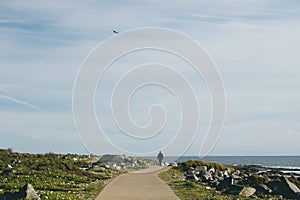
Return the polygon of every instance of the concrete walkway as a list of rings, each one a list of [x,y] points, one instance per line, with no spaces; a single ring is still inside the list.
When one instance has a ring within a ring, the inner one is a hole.
[[[152,166],[151,168],[136,171],[122,175],[116,178],[110,183],[106,186],[96,199],[97,200],[148,200],[152,199],[159,200],[180,200],[173,192],[168,185],[161,180],[158,176],[158,173],[165,171],[169,169],[169,167]]]

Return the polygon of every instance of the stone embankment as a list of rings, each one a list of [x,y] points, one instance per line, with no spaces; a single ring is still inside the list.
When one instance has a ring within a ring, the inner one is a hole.
[[[208,163],[201,161],[187,161],[178,165],[186,172],[186,180],[194,180],[204,185],[206,189],[214,189],[225,194],[230,194],[239,195],[247,197],[255,197],[262,198],[276,196],[279,198],[296,199],[300,199],[300,191],[299,187],[300,179],[299,169],[294,169],[294,170],[282,168],[276,168],[256,166],[252,165],[248,166],[226,166],[216,163]]]

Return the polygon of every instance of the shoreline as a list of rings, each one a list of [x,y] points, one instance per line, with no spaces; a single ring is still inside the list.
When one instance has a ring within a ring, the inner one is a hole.
[[[184,156],[180,157],[176,156],[165,156],[164,161],[169,163],[176,162],[178,163],[187,161],[188,160],[203,160],[207,162],[216,162],[220,163],[224,165],[230,165],[234,166],[243,165],[255,165],[270,168],[274,168],[295,169],[299,169],[300,171],[300,156],[284,156],[278,155],[276,156],[207,156],[203,158],[201,158],[197,156]],[[156,158],[153,156],[146,156],[143,158],[154,159]]]
[[[132,170],[144,168],[157,164],[155,159],[133,157],[124,155],[108,154],[100,156],[92,156],[72,154],[56,154],[52,153],[42,154],[34,154],[13,152],[10,150],[0,149],[1,164],[0,175],[2,182],[0,186],[0,195],[12,195],[15,190],[24,186],[24,184],[32,184],[33,188],[37,189],[36,194],[42,198],[46,197],[53,198],[71,197],[74,199],[87,199],[101,190],[109,182],[120,174],[129,172]],[[165,164],[172,166],[171,172],[175,174],[165,180],[171,182],[175,180],[182,183],[181,191],[188,192],[199,189],[205,194],[212,194],[221,196],[236,195],[237,190],[240,192],[245,188],[255,192],[252,195],[259,197],[281,195],[284,197],[291,194],[292,191],[300,197],[300,167],[293,167],[271,166],[237,164],[233,165],[224,165],[219,162],[209,162],[201,160],[191,160],[183,162],[174,162]],[[277,188],[286,188],[290,193],[283,191]],[[39,181],[43,179],[47,181]]]
[[[208,162],[201,160],[188,160],[175,166],[168,172],[162,175],[162,178],[164,178],[178,195],[185,199],[185,195],[191,195],[195,199],[205,199],[212,196],[223,197],[226,199],[245,197],[246,199],[250,197],[263,199],[267,198],[278,199],[300,199],[300,173],[294,173],[299,171],[299,168],[288,171],[287,168],[282,168],[266,167],[258,165],[224,165],[214,162]],[[201,191],[201,195],[196,192]]]

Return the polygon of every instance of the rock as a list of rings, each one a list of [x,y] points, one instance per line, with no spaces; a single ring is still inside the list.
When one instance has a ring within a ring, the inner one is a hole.
[[[20,191],[21,194],[23,192],[25,198],[28,199],[40,199],[40,198],[35,191],[32,185],[30,184],[26,184]]]
[[[231,168],[227,168],[224,170],[228,172],[228,174],[230,174],[235,170]]]
[[[237,195],[243,190],[244,186],[239,185],[235,184],[230,185],[226,190],[225,193],[230,194]]]
[[[300,194],[300,189],[286,177],[282,176],[280,179],[281,183],[281,186],[280,184],[278,190],[280,191],[281,195],[282,195],[286,198],[299,198],[300,200],[299,196]]]
[[[193,180],[194,178],[195,177],[191,174],[186,174],[185,180]]]
[[[278,195],[280,194],[279,187],[280,187],[282,183],[281,182],[276,180],[277,181],[272,181],[268,183],[265,184],[272,190],[272,194],[274,195]]]
[[[111,161],[112,162],[120,163],[125,161],[125,157],[127,156],[123,155],[125,156],[118,155],[114,157]]]
[[[207,172],[207,166],[197,166],[196,170],[197,168],[197,172],[198,170],[201,174],[205,174],[203,173]]]
[[[243,196],[248,197],[252,196],[256,191],[256,189],[251,187],[244,187],[239,193],[239,195]]]
[[[230,185],[226,190],[225,193],[230,194],[236,195],[240,195],[245,197],[249,197],[253,195],[256,191],[256,189],[251,187],[245,187],[241,185],[234,184]]]
[[[124,162],[130,160],[125,156],[127,155],[115,155],[105,154],[107,155],[103,155],[99,160],[99,162],[104,163],[112,162],[113,163],[119,163]]]
[[[233,172],[234,173],[232,174],[239,175],[241,174],[240,170],[236,170]]]
[[[272,189],[270,189],[267,185],[263,184],[257,184],[256,186],[255,184],[255,189],[256,187],[257,191],[259,191],[265,194],[271,194],[272,193]]]
[[[104,167],[99,167],[100,172],[101,171],[105,171],[107,169]]]
[[[9,169],[13,168],[9,163],[7,166]]]
[[[7,192],[0,196],[0,199],[7,200],[15,200],[26,199],[31,200],[35,199],[36,200],[40,200],[40,198],[37,194],[32,186],[33,185],[27,184],[26,185],[22,187],[19,191],[20,192],[11,193],[13,192]]]
[[[287,178],[283,176],[279,178],[281,179],[279,180],[272,181],[268,183],[267,182],[267,186],[272,189],[272,194],[275,195],[281,195],[285,198],[290,199],[300,199],[299,197],[300,193],[299,188]]]
[[[94,166],[90,167],[89,165],[83,165],[82,168],[84,170],[88,170]]]
[[[131,158],[124,155],[124,163],[128,163],[132,162],[132,159]]]
[[[228,189],[233,183],[233,179],[230,177],[225,178],[223,181],[220,182],[216,188],[216,189],[220,191],[226,189]]]
[[[177,167],[178,166],[176,162],[172,162],[171,165],[173,167]]]
[[[215,168],[212,167],[207,171],[212,174],[216,172]]]
[[[283,181],[294,194],[296,194],[300,193],[300,189],[293,183],[289,181],[289,179],[285,177],[283,177],[282,176],[281,181]]]
[[[121,170],[121,166],[116,166],[115,169],[117,170]]]
[[[212,181],[213,179],[211,173],[207,172],[206,171],[203,175],[202,173],[202,177],[201,175],[202,179],[204,179],[206,181]]]
[[[244,173],[243,176],[243,178],[249,178],[250,175],[246,173]]]
[[[209,183],[212,187],[216,188],[220,183],[217,179],[214,180],[209,182]]]
[[[136,165],[138,165],[137,160],[132,160],[131,162]]]
[[[196,175],[194,170],[191,170],[187,172],[186,176],[186,180],[194,180],[198,181],[199,179]]]
[[[231,174],[231,177],[234,179],[241,179],[241,177],[235,174]]]
[[[226,170],[224,170],[223,174],[225,177],[229,177],[230,175],[230,173]]]
[[[252,184],[257,185],[261,183],[261,182],[257,176],[252,175],[247,178],[247,182],[248,184]]]
[[[194,180],[199,181],[199,179],[195,173],[195,171],[192,171],[192,172],[194,179]]]
[[[137,159],[137,164],[140,165],[144,165],[144,161],[138,160]]]
[[[218,177],[223,179],[225,176],[223,171],[219,171],[217,175]],[[226,177],[227,177],[227,176],[226,175]]]
[[[220,182],[224,180],[224,176],[222,176],[219,174],[220,175],[216,175],[214,178],[214,180],[219,181]]]

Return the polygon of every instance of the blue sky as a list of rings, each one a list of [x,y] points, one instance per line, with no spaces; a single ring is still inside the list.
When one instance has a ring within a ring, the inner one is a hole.
[[[227,118],[221,137],[211,155],[299,155],[300,149],[300,80],[300,61],[299,57],[300,47],[300,1],[293,0],[205,1],[133,1],[67,1],[0,1],[0,144],[0,148],[12,147],[15,151],[32,152],[65,152],[86,153],[85,149],[78,138],[72,116],[72,94],[73,84],[79,67],[90,51],[102,41],[113,35],[111,30],[125,31],[133,28],[150,27],[158,27],[174,29],[188,35],[204,46],[217,65],[223,78],[227,96]],[[196,155],[203,138],[199,136],[186,154]],[[128,58],[123,61],[126,66],[133,61]],[[144,116],[140,113],[136,114],[138,120]],[[108,153],[109,149],[104,148],[102,153]],[[109,90],[109,85],[104,85],[104,89]],[[147,97],[138,97],[142,102]],[[140,108],[144,107],[150,102],[145,102]],[[108,130],[112,124],[107,123]]]

